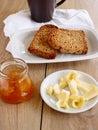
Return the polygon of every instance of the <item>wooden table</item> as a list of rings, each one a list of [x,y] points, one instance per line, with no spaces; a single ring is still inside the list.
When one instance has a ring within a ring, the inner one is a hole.
[[[52,109],[45,104],[42,100],[40,94],[40,87],[41,83],[46,76],[51,73],[59,70],[66,69],[74,69],[86,72],[92,76],[98,81],[98,58],[82,61],[78,61],[65,63],[61,63],[41,64],[29,64],[29,72],[31,77],[34,82],[35,86],[35,93],[33,98],[29,101],[17,105],[13,105],[7,104],[1,101],[0,99],[0,130],[98,130],[98,104],[92,109],[82,113],[78,114],[66,114],[58,112]],[[9,40],[8,38],[4,36],[3,30],[4,26],[3,21],[7,16],[20,10],[28,8],[27,1],[25,0],[0,0],[0,62],[1,62],[6,59],[12,57],[10,53],[5,50],[7,44]],[[92,19],[95,26],[95,28],[98,32],[98,0],[66,0],[66,2],[61,6],[58,8],[64,8],[69,9],[73,8],[78,9],[86,9],[89,13]]]

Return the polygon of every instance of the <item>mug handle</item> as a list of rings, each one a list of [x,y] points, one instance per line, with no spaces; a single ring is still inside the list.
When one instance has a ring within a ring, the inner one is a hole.
[[[56,3],[56,7],[61,6],[59,5],[63,4],[64,1],[67,1],[65,0],[61,0],[60,2]]]

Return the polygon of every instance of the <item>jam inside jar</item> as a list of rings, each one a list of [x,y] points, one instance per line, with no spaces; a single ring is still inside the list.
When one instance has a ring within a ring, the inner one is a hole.
[[[4,101],[8,103],[12,103],[13,104],[22,102],[27,100],[31,98],[33,94],[34,86],[32,80],[31,80],[29,75],[28,72],[28,67],[26,63],[22,60],[17,58],[13,58],[15,59],[8,60],[4,62],[0,65],[0,96],[2,99]]]

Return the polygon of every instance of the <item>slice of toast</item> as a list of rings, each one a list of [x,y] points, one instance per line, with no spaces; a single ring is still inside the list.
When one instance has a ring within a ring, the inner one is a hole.
[[[54,59],[56,57],[56,53],[57,53],[55,49],[51,48],[48,43],[48,38],[50,33],[51,35],[51,32],[55,30],[57,27],[54,25],[49,24],[41,26],[39,30],[38,30],[34,36],[34,37],[28,49],[29,52],[38,56],[49,59]]]
[[[55,31],[51,33],[49,38],[48,39],[48,44],[53,48],[58,50],[63,53],[79,54],[86,54],[88,50],[87,42],[85,34],[86,33],[82,30],[70,30],[60,28],[55,30],[53,30]]]

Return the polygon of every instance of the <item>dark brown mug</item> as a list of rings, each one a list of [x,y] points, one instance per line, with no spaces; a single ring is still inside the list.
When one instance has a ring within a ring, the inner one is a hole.
[[[56,0],[27,0],[28,2],[29,7],[30,9],[31,15],[31,19],[37,22],[47,22],[51,20],[52,18],[55,7],[56,7],[64,3],[65,0],[62,0],[57,3],[56,4]]]

